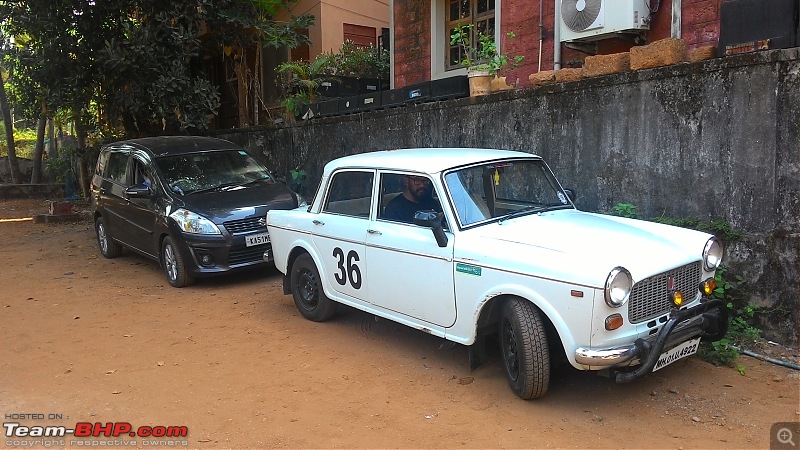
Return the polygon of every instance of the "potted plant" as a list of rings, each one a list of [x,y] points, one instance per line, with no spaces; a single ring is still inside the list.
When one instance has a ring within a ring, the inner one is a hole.
[[[453,30],[450,37],[450,44],[461,48],[462,57],[460,64],[467,68],[467,74],[470,84],[470,95],[483,95],[492,91],[492,81],[497,78],[496,85],[505,86],[503,89],[511,88],[505,83],[504,77],[498,77],[502,70],[518,66],[524,60],[524,56],[518,55],[510,58],[507,54],[499,51],[492,35],[486,34],[476,30],[474,24],[458,25]],[[517,36],[512,32],[508,32],[506,36],[511,40]]]

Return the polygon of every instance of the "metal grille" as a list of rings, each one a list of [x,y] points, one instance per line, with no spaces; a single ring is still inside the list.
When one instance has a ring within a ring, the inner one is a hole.
[[[242,246],[236,246],[232,247],[229,253],[229,260],[228,262],[230,266],[234,266],[240,264],[263,261],[263,253],[270,248],[269,244],[264,244],[250,247]]]
[[[225,222],[223,224],[226,229],[229,233],[234,234],[247,233],[257,231],[266,231],[265,217],[254,217],[243,219]]]
[[[682,292],[687,300],[693,299],[699,288],[701,272],[700,262],[698,261],[651,277],[640,281],[634,285],[628,304],[628,315],[630,323],[639,323],[657,317],[666,313],[672,308],[672,304],[668,287],[670,276],[674,277],[674,289]]]

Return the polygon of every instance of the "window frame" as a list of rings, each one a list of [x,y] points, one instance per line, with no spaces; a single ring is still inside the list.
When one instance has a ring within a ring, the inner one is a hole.
[[[430,79],[435,80],[454,76],[467,74],[467,69],[463,67],[448,68],[450,41],[448,31],[450,0],[431,0],[431,42]],[[501,23],[500,19],[502,16],[502,0],[494,0],[495,4],[494,13],[494,23],[495,43],[500,49],[500,42],[499,38],[502,34]]]

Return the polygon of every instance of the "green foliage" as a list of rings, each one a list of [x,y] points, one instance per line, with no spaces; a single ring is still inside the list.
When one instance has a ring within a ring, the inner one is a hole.
[[[721,220],[703,220],[695,218],[679,218],[681,219],[661,217],[650,219],[650,221],[671,225],[694,229],[712,234],[723,240],[727,244],[740,240],[742,235],[742,231],[732,227],[728,222]]]
[[[493,36],[476,30],[474,24],[457,25],[452,31],[450,37],[450,44],[459,47],[462,58],[460,64],[471,70],[485,70],[495,76],[505,69],[512,69],[520,65],[524,61],[524,56],[518,55],[511,58],[505,53],[499,51]],[[506,38],[513,39],[517,36],[513,31],[506,34]]]
[[[298,167],[290,171],[290,176],[291,178],[287,184],[287,187],[295,192],[300,193],[304,193],[306,187],[307,179],[307,174],[305,170]]]
[[[338,53],[324,53],[319,55],[312,61],[291,61],[283,63],[277,67],[278,83],[282,90],[284,98],[281,103],[284,108],[295,116],[304,111],[305,107],[317,100],[317,93],[320,83],[332,76],[346,76],[350,77],[388,79],[389,73],[389,52],[371,47],[360,47],[348,41],[343,44]]]
[[[371,78],[388,79],[390,66],[388,50],[371,47],[362,47],[356,46],[352,41],[347,41],[342,44],[339,52],[326,55],[330,65],[327,73],[343,76],[363,78]]]
[[[612,213],[617,216],[629,218],[638,218],[638,214],[636,211],[636,206],[632,204],[628,203],[617,203],[612,209]]]

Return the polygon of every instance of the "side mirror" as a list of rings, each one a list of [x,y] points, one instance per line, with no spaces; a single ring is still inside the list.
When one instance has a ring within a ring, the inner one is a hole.
[[[415,213],[413,223],[420,226],[431,228],[437,243],[438,247],[446,247],[448,243],[447,237],[443,230],[442,223],[443,214],[432,210],[427,211],[419,211]]]
[[[153,192],[151,188],[144,184],[138,184],[129,187],[125,189],[125,195],[129,198],[148,198],[153,196]]]
[[[574,203],[577,197],[577,196],[574,190],[570,188],[565,188],[564,191],[567,195],[570,200]]]

